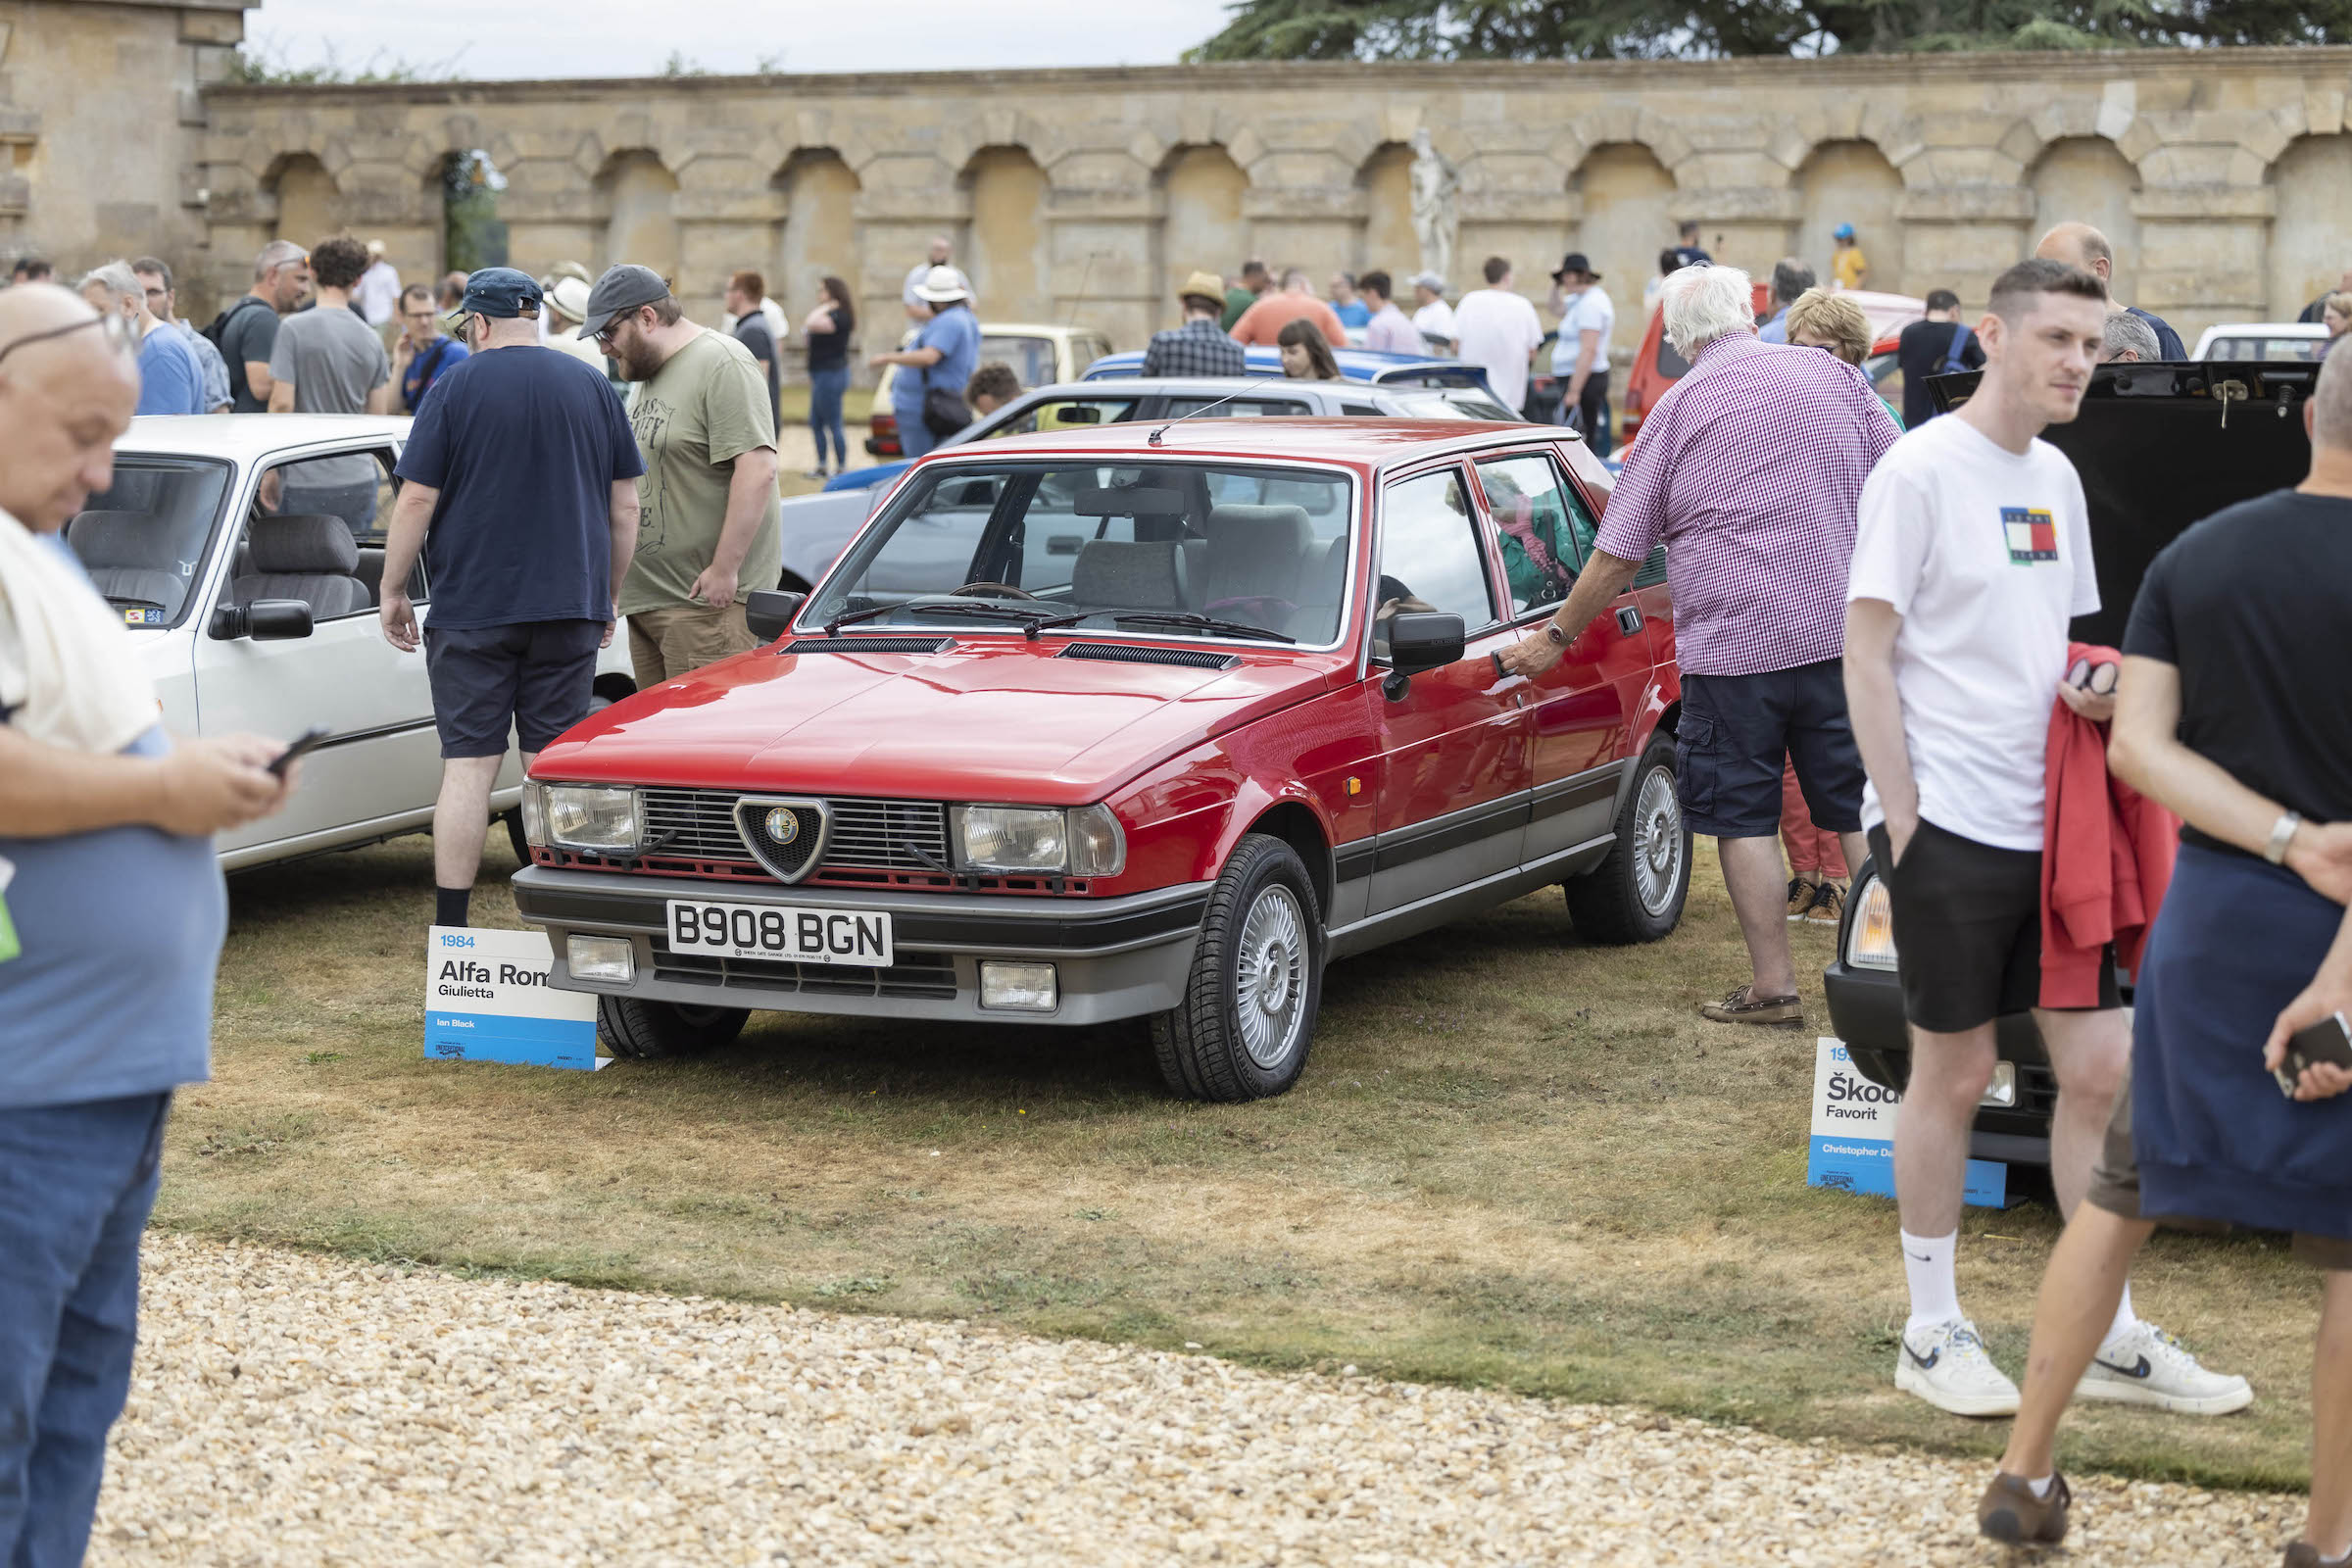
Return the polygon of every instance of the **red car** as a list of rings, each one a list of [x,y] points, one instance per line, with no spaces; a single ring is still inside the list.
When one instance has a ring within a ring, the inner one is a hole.
[[[1542,680],[1502,677],[1492,656],[1545,618],[1590,547],[1609,476],[1569,431],[1418,420],[1251,418],[1117,424],[973,444],[912,466],[811,594],[752,596],[764,646],[607,708],[540,754],[524,801],[532,862],[514,883],[523,917],[550,930],[558,987],[600,994],[604,1034],[617,1054],[652,1057],[705,1049],[734,1037],[751,1009],[1066,1025],[1147,1018],[1170,1088],[1200,1099],[1241,1100],[1282,1093],[1305,1065],[1325,964],[1555,883],[1586,941],[1654,941],[1679,922],[1691,861],[1673,778],[1679,689],[1662,555]]]

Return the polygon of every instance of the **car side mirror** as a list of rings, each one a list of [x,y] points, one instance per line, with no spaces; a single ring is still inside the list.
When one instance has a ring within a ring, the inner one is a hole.
[[[754,590],[746,598],[746,615],[749,629],[763,641],[772,641],[784,635],[807,597],[804,593],[779,590]]]
[[[1388,632],[1390,672],[1383,685],[1384,695],[1391,701],[1402,700],[1412,674],[1452,664],[1465,657],[1466,629],[1461,615],[1433,612],[1399,612],[1389,622]]]
[[[208,630],[217,641],[249,638],[257,641],[305,639],[314,633],[311,605],[302,600],[259,600],[243,606],[218,606]]]

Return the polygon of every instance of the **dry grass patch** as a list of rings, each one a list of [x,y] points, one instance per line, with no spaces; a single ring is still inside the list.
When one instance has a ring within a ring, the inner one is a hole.
[[[1685,929],[1651,949],[1589,950],[1570,939],[1554,892],[1331,970],[1314,1060],[1292,1095],[1256,1105],[1203,1106],[1166,1099],[1134,1031],[950,1028],[760,1015],[737,1046],[700,1062],[615,1064],[595,1075],[422,1060],[422,938],[430,907],[429,846],[416,839],[237,877],[220,994],[216,1084],[186,1094],[172,1132],[162,1223],[204,1233],[578,1281],[1003,1322],[1030,1329],[1175,1347],[1189,1341],[1258,1365],[1327,1365],[1647,1405],[1794,1434],[1990,1454],[2005,1429],[1951,1420],[1892,1392],[1889,1370],[1904,1300],[1890,1204],[1802,1187],[1813,1037],[1706,1026],[1690,1009],[1738,979],[1739,941],[1710,858],[1703,857]],[[2270,1243],[2165,1238],[2149,1251],[2134,1294],[2142,1309],[2258,1387],[2254,1410],[2220,1422],[2085,1410],[2076,1426],[2077,1463],[2223,1483],[2295,1486],[2304,1478],[2308,1347],[2317,1283]],[[2057,1226],[2044,1206],[1970,1216],[1962,1268],[1965,1296],[2005,1365],[2022,1364],[2034,1291]],[[477,919],[513,924],[512,904],[494,884],[476,896]],[[1799,952],[1817,975],[1829,939],[1803,929]]]

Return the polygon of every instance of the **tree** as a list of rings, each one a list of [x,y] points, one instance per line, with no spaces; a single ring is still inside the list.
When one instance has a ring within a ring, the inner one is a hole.
[[[2165,45],[2334,43],[2352,41],[2352,0],[1667,0],[1662,6],[1636,0],[1238,0],[1224,28],[1187,54],[1189,60],[1586,60],[1944,51],[1970,49],[2072,49]]]

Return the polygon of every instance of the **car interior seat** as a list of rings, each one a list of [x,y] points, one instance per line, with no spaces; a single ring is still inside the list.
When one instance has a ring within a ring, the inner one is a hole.
[[[1199,595],[1204,608],[1234,601],[1278,600],[1296,606],[1300,600],[1302,579],[1315,539],[1305,511],[1296,505],[1229,505],[1214,506],[1207,514]]]
[[[112,599],[134,600],[159,605],[175,613],[190,590],[190,578],[157,561],[167,550],[163,528],[151,513],[128,511],[93,511],[79,514],[69,524],[65,538],[102,595]],[[191,561],[186,567],[191,574],[197,564]]]
[[[374,608],[374,594],[358,575],[360,551],[348,524],[339,515],[296,514],[254,518],[248,526],[251,571],[232,580],[231,603],[242,606],[266,599],[298,599],[310,604],[315,621],[329,619]]]
[[[1175,540],[1131,543],[1097,539],[1083,545],[1072,566],[1070,597],[1074,607],[1110,607],[1180,611],[1189,607],[1187,559],[1183,545]]]
[[[1287,634],[1302,642],[1321,644],[1334,639],[1341,605],[1346,593],[1348,540],[1344,534],[1321,544],[1312,555],[1303,576],[1298,607],[1283,629]]]

